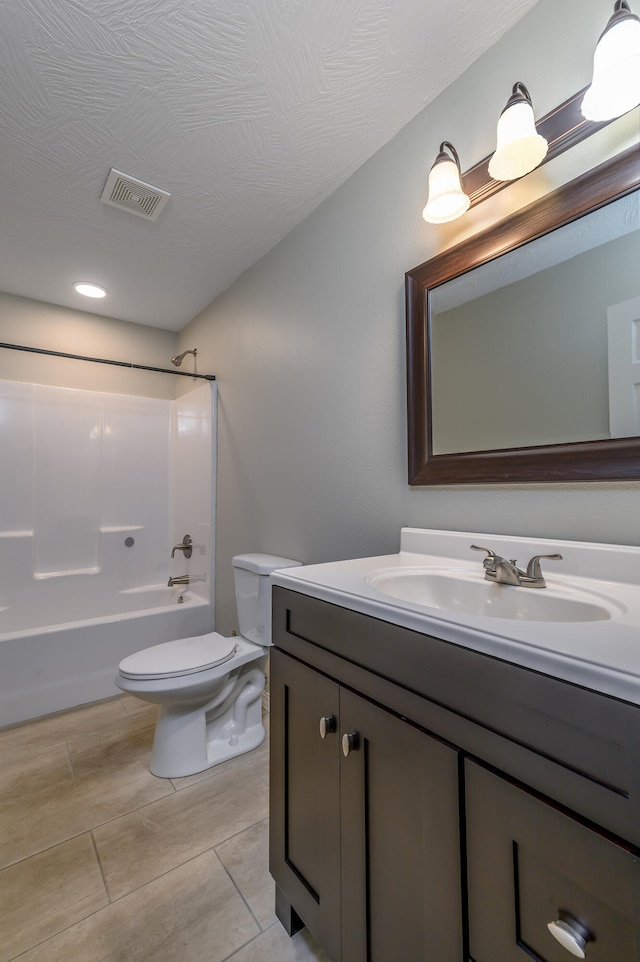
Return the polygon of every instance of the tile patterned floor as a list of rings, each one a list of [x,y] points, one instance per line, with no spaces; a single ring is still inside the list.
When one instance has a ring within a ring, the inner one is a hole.
[[[147,770],[156,710],[127,694],[110,700],[0,731],[0,962],[231,962],[330,962],[304,929],[290,940],[274,916],[274,886],[267,869],[268,837],[268,744],[199,775],[170,780],[156,778]]]

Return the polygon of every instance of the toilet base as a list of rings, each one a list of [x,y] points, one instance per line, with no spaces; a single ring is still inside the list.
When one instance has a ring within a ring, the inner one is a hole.
[[[224,761],[258,747],[266,737],[262,719],[262,698],[265,682],[265,673],[249,664],[232,673],[216,696],[203,706],[187,710],[184,705],[162,704],[157,719],[151,758],[150,770],[156,776],[166,778],[178,778],[204,771]]]

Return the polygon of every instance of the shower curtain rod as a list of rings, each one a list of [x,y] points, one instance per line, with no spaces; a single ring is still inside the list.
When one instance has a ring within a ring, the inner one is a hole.
[[[203,379],[214,382],[217,378],[213,375],[192,373],[133,363],[80,355],[7,343],[0,342],[0,348],[70,359],[80,360],[84,361],[153,372],[170,374],[176,376]]]

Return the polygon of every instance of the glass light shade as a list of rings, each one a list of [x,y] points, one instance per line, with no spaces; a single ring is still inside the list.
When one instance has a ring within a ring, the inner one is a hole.
[[[499,118],[497,128],[497,146],[488,166],[489,175],[495,180],[507,181],[516,179],[535,169],[542,161],[547,154],[548,146],[547,140],[536,132],[533,106],[525,100],[519,100],[506,108]]]
[[[605,30],[599,40],[594,53],[593,80],[582,100],[581,111],[586,120],[597,122],[610,120],[623,115],[640,103],[640,19],[632,14],[621,11],[622,16],[614,14],[613,21]]]
[[[425,220],[430,223],[444,223],[454,220],[466,212],[470,205],[470,199],[462,190],[459,167],[455,161],[447,158],[441,153],[431,169],[429,176],[429,191],[428,200],[422,215]]]
[[[106,296],[106,290],[99,286],[88,282],[79,282],[74,284],[74,288],[78,293],[88,297],[97,298],[102,298]]]

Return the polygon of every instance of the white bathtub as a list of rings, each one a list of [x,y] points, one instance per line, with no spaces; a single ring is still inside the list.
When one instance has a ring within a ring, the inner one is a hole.
[[[214,548],[212,520],[215,492],[215,388],[203,383],[173,401],[144,397],[116,395],[0,380],[0,450],[3,456],[0,489],[0,727],[118,693],[113,680],[121,658],[145,647],[210,630],[213,625],[213,592]],[[191,560],[173,549],[188,532],[195,543]],[[166,587],[169,576],[192,576],[191,590]]]
[[[66,579],[68,587],[76,589],[65,605],[55,599],[54,593],[47,599],[46,583],[38,587],[46,589],[30,612],[16,610],[11,606],[0,607],[0,727],[120,693],[114,683],[116,669],[122,658],[140,649],[178,638],[201,634],[210,629],[210,604],[191,592],[157,585],[115,592],[111,598],[100,600],[91,597],[91,579],[79,575]],[[64,621],[64,608],[78,620]],[[25,620],[32,625],[25,629]]]

